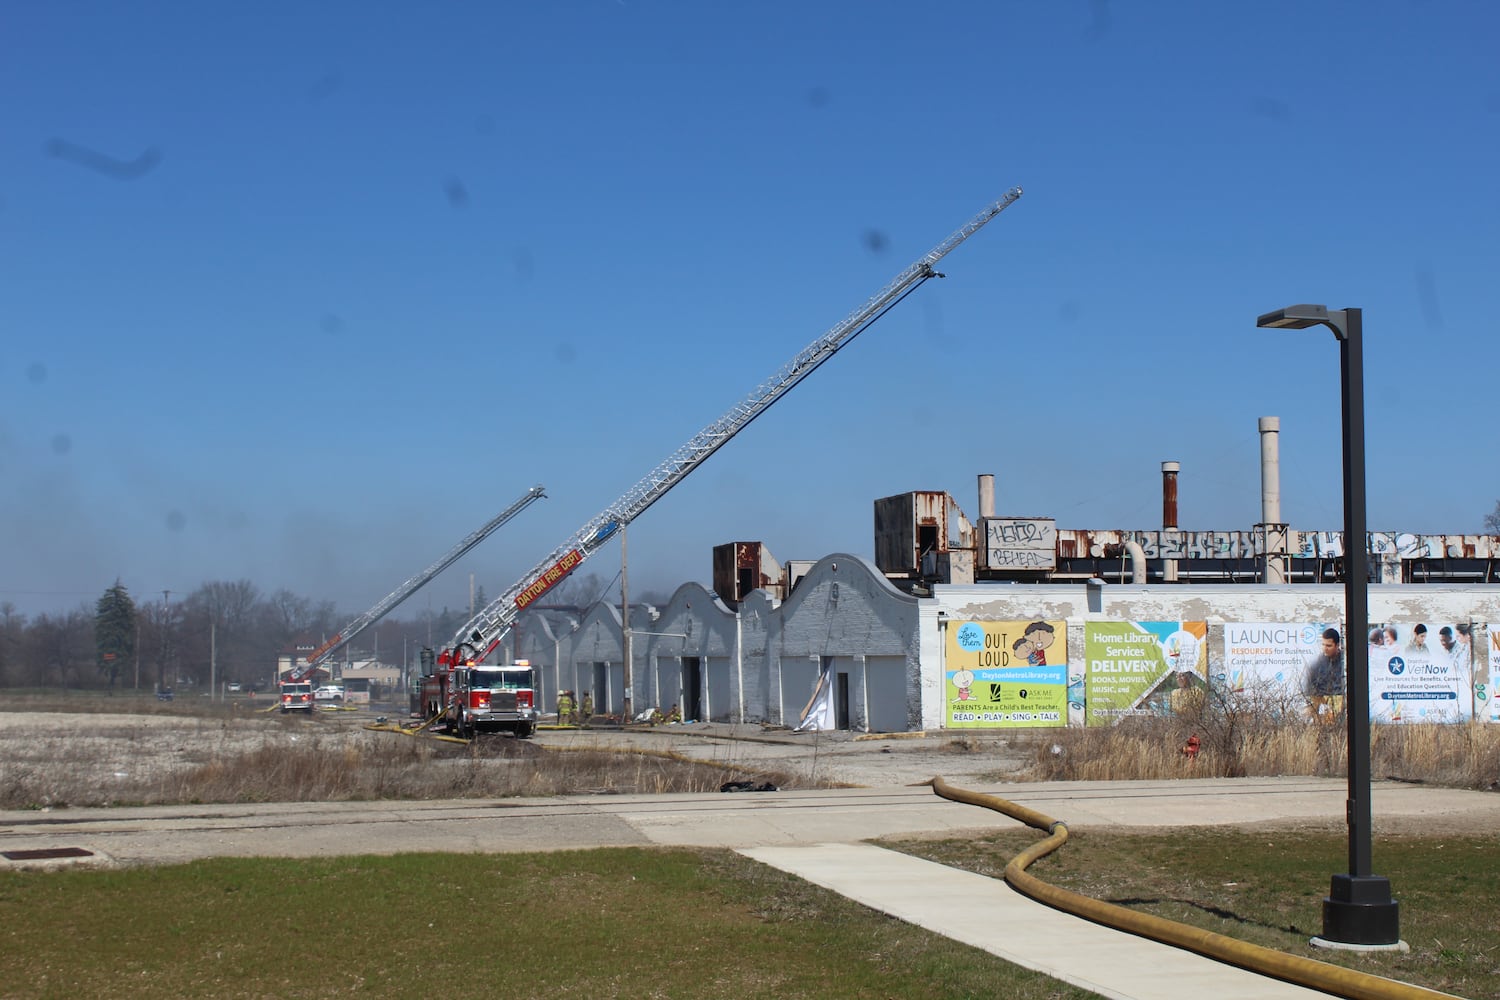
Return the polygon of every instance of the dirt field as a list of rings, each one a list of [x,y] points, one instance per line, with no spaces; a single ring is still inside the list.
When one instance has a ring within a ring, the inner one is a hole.
[[[0,712],[0,790],[26,788],[33,803],[109,801],[114,787],[128,800],[130,791],[212,763],[285,747],[314,746],[332,755],[365,754],[414,737],[366,728],[378,718],[371,710],[320,711],[309,717],[246,709],[227,717],[46,711]],[[807,785],[836,784],[873,788],[917,784],[940,774],[952,781],[1004,781],[1022,768],[1032,750],[1010,738],[904,734],[872,738],[849,733],[795,734],[754,725],[736,726],[696,723],[636,732],[613,730],[542,730],[528,743],[535,748],[668,751],[722,766],[739,766],[794,775]],[[466,748],[439,744],[448,757],[467,756]],[[79,785],[96,790],[94,796],[80,796]]]
[[[644,731],[543,729],[527,742],[494,735],[474,748],[366,728],[378,719],[372,711],[321,711],[309,717],[243,709],[220,716],[31,711],[0,712],[0,802],[13,809],[202,801],[326,801],[330,799],[455,798],[479,794],[554,794],[682,790],[630,785],[631,775],[605,788],[597,770],[566,773],[566,764],[579,756],[565,751],[644,751],[650,757],[622,753],[621,759],[653,760],[663,752],[712,765],[697,789],[714,790],[727,772],[783,774],[787,788],[843,787],[889,789],[922,784],[937,775],[958,786],[974,788],[1021,780],[1030,761],[1050,748],[1046,733],[920,734],[863,735],[844,732],[799,734],[752,725],[736,726],[696,723]],[[329,796],[317,790],[282,795],[276,783],[246,799],[242,782],[265,762],[292,756],[278,751],[301,748],[336,770],[417,744],[432,755],[409,767],[407,785]],[[435,795],[428,788],[445,767],[451,777],[503,766],[526,768],[550,755],[563,775],[547,789],[496,792],[451,781]],[[1458,810],[1382,816],[1381,832],[1494,833],[1494,812]],[[211,795],[177,792],[171,776],[216,768],[228,774]],[[1341,826],[1335,810],[1315,821],[1306,816],[1290,825]]]

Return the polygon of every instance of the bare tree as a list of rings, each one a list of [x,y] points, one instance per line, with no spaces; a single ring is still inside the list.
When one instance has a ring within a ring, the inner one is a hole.
[[[214,581],[202,584],[183,601],[182,651],[184,672],[198,684],[211,684],[215,674],[222,679],[247,679],[259,673],[260,621],[258,588],[248,580],[233,581]]]
[[[0,686],[9,686],[22,682],[22,664],[21,651],[27,623],[26,617],[18,612],[12,602],[7,601],[0,604]]]
[[[137,644],[144,673],[148,678],[154,678],[157,691],[172,687],[175,681],[174,660],[177,650],[178,637],[174,627],[180,616],[179,607],[164,600],[137,604],[137,619],[140,629],[140,636]]]
[[[29,666],[29,682],[40,687],[68,687],[81,686],[85,680],[94,680],[93,615],[87,608],[78,608],[64,615],[39,615],[27,630],[22,646],[24,658]]]
[[[606,588],[614,589],[614,581],[606,581],[597,573],[580,574],[576,573],[567,577],[541,598],[540,603],[552,605],[571,605],[579,607],[588,607],[602,600],[610,600],[610,595],[606,593]]]
[[[312,602],[285,589],[278,589],[261,604],[261,626],[276,635],[280,643],[288,642],[299,633],[309,628],[313,621]]]
[[[1500,534],[1500,500],[1497,500],[1494,510],[1485,516],[1484,521],[1484,526],[1486,531],[1493,534]]]

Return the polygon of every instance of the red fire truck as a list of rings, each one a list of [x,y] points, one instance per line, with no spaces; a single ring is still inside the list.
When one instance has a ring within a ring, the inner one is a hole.
[[[420,701],[422,715],[442,726],[445,732],[471,739],[480,732],[510,732],[520,739],[533,736],[538,718],[535,671],[527,660],[509,664],[487,665],[465,663],[449,667],[441,666],[421,678]]]
[[[304,711],[310,713],[314,710],[314,695],[311,683],[306,681],[287,681],[280,685],[279,711],[282,715],[292,711]]]

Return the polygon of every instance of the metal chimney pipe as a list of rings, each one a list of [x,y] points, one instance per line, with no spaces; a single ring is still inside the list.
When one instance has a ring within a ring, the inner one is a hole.
[[[1163,516],[1162,527],[1166,529],[1176,529],[1178,525],[1178,474],[1180,470],[1180,463],[1171,461],[1161,462],[1161,468],[1163,479]]]
[[[1162,523],[1164,537],[1169,531],[1174,533],[1178,527],[1178,474],[1180,470],[1180,463],[1173,461],[1166,461],[1161,463],[1163,482],[1163,508]],[[1164,558],[1162,565],[1162,578],[1164,582],[1173,583],[1178,582],[1178,565],[1175,559]],[[1167,539],[1163,537],[1163,550],[1167,549]]]
[[[981,518],[995,518],[994,485],[994,474],[980,474],[978,478],[978,513]]]

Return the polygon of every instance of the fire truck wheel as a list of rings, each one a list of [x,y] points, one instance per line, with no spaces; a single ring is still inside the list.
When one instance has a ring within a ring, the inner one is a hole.
[[[534,726],[527,724],[523,724],[517,728],[516,733],[517,738],[523,739],[532,737],[534,730]]]

